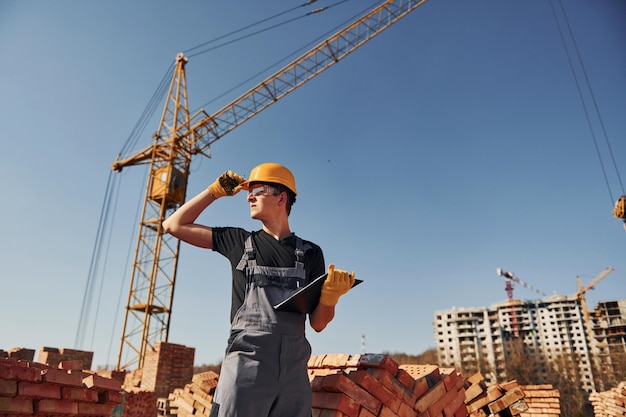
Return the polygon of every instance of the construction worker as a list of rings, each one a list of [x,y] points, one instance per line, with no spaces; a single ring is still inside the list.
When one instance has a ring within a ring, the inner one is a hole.
[[[336,269],[332,263],[326,271],[323,253],[320,247],[295,235],[290,229],[288,218],[297,194],[294,176],[286,167],[275,163],[264,163],[252,168],[248,181],[231,171],[225,172],[206,189],[184,204],[163,223],[164,231],[192,245],[213,250],[228,258],[232,267],[231,331],[211,410],[210,417],[310,417],[312,412],[312,396],[307,364],[312,349],[305,335],[306,313],[278,311],[272,307],[312,280],[328,272],[317,307],[308,314],[310,326],[317,332],[321,332],[334,317],[336,302],[354,285],[354,273]],[[247,190],[251,217],[262,222],[262,230],[251,232],[233,227],[210,227],[195,223],[199,215],[218,198],[236,195],[242,189]]]

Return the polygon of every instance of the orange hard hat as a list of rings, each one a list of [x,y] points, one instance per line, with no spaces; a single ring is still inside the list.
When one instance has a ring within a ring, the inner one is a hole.
[[[249,185],[255,182],[280,184],[286,187],[296,195],[297,195],[295,179],[291,171],[284,166],[277,163],[267,162],[256,166],[250,171],[249,179],[242,184],[244,189],[248,189]]]

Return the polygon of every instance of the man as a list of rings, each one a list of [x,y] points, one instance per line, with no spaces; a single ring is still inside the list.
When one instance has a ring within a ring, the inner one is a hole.
[[[323,253],[320,247],[295,235],[290,229],[288,217],[297,194],[294,175],[285,167],[275,163],[264,163],[252,168],[248,181],[231,171],[225,172],[206,189],[183,205],[163,223],[163,230],[190,244],[216,251],[228,258],[232,267],[231,331],[211,411],[210,417],[311,417],[312,396],[307,369],[311,348],[305,336],[306,313],[277,311],[272,307],[326,271]],[[242,189],[247,190],[251,217],[262,222],[262,229],[254,232],[232,227],[210,227],[195,223],[199,215],[218,198],[237,194]],[[310,326],[317,332],[321,332],[334,317],[336,302],[354,285],[354,273],[336,269],[331,263],[323,286],[319,303],[308,315]]]

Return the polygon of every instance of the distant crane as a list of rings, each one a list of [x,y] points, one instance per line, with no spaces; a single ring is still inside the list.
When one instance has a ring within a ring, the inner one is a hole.
[[[499,276],[504,276],[506,283],[505,288],[508,298],[509,304],[511,307],[510,313],[511,319],[511,327],[515,338],[519,338],[519,327],[517,319],[517,315],[514,307],[513,306],[513,285],[511,281],[514,281],[539,294],[546,297],[546,294],[527,283],[516,277],[513,272],[504,271],[498,267],[496,271]]]
[[[576,294],[576,298],[580,304],[583,316],[583,320],[588,332],[590,332],[591,326],[591,321],[590,314],[587,303],[586,299],[585,294],[588,290],[592,289],[603,279],[612,272],[615,270],[611,267],[607,267],[587,285],[583,287],[580,276],[577,276],[577,280],[578,290]],[[590,340],[591,343],[591,337]]]
[[[593,335],[591,318],[586,299],[585,294],[588,290],[592,289],[603,279],[615,269],[611,267],[607,267],[588,284],[583,287],[580,276],[577,276],[577,282],[578,290],[575,296],[578,301],[582,311],[583,319],[587,341],[591,351],[591,356],[595,365],[595,369],[600,369],[600,358],[598,355],[598,346]]]

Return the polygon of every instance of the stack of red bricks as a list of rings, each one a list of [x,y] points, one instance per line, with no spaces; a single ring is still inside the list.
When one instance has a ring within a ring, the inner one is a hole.
[[[598,392],[594,392],[590,394],[589,399],[593,407],[595,417],[603,417],[626,416],[626,381],[618,383],[618,386],[613,388],[608,391]]]
[[[479,371],[465,380],[465,403],[470,417],[502,416],[518,416],[527,411],[528,406],[525,400],[525,394],[523,390],[516,381],[512,381],[500,384],[487,385],[482,374]]]
[[[110,416],[113,409],[122,402],[121,385],[119,381],[91,373],[82,370],[82,361],[62,361],[55,367],[46,364],[12,359],[0,359],[0,416],[9,415],[14,416],[18,415],[25,416],[35,415],[40,417],[51,416],[88,416],[93,417]]]
[[[521,387],[525,395],[525,401],[528,407],[528,409],[520,414],[520,417],[555,417],[560,416],[560,392],[550,384],[542,384],[540,385],[522,385]]]
[[[48,347],[44,346],[39,349],[37,357],[37,362],[47,364],[52,366],[56,366],[61,362],[71,360],[73,361],[78,360],[82,362],[81,369],[84,370],[88,370],[92,368],[93,352],[63,348]]]
[[[193,374],[193,369],[195,349],[178,344],[168,343],[159,341],[155,343],[155,348],[146,352],[141,379],[141,389],[148,391],[155,391],[157,398],[167,397],[174,389],[183,387],[191,381]]]
[[[352,355],[346,354],[329,354],[310,357],[308,368],[313,394],[313,417],[467,417],[467,412],[463,402],[465,397],[462,376],[452,369],[441,370],[433,365],[398,365],[389,355],[375,354]]]
[[[136,387],[124,387],[124,399],[122,413],[124,417],[151,417],[156,415],[157,411],[157,397],[154,391],[146,391]]]
[[[127,373],[123,386],[125,393],[123,409],[123,417],[137,417],[154,416],[160,412],[160,408],[166,408],[161,403],[163,398],[167,397],[175,389],[183,387],[192,380],[195,349],[182,345],[158,341],[153,349],[146,352],[143,368]]]
[[[174,392],[170,393],[167,399],[159,399],[159,416],[165,416],[176,415],[180,417],[207,416],[210,414],[214,393],[219,377],[217,373],[210,371],[193,375],[192,382],[181,389],[175,389]]]

